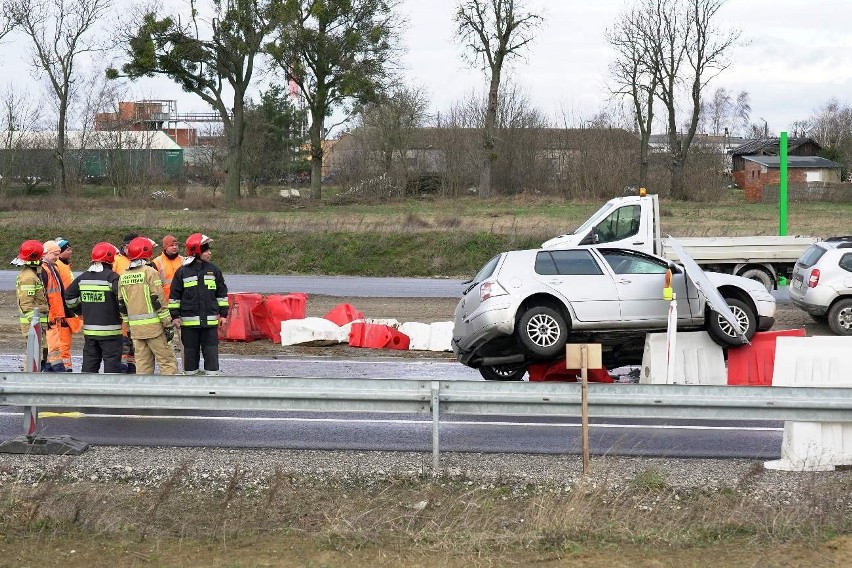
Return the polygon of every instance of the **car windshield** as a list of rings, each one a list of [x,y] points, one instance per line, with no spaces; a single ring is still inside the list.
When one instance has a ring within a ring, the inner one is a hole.
[[[579,234],[583,233],[591,227],[600,217],[614,206],[611,202],[607,202],[596,212],[591,216],[589,218],[586,222],[573,232],[573,234]]]
[[[804,268],[809,268],[815,265],[827,250],[816,244],[809,247],[796,263]]]

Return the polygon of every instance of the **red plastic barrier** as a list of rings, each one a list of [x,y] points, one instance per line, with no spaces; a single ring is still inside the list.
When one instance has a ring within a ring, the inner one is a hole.
[[[352,321],[364,318],[363,312],[358,311],[353,305],[346,303],[338,305],[322,317],[331,321],[339,326],[342,326]]]
[[[408,335],[388,326],[391,336],[389,342],[384,346],[389,349],[400,350],[410,350],[410,338]]]
[[[567,369],[565,359],[561,359],[551,363],[539,363],[533,364],[528,367],[529,380],[532,382],[553,381],[559,381],[576,382],[581,380],[581,369]],[[588,369],[587,374],[587,378],[589,382],[614,383],[614,379],[609,374],[605,368],[599,369]]]
[[[354,347],[377,348],[384,348],[390,343],[393,337],[392,331],[396,331],[386,325],[370,324],[362,322],[355,322],[352,325],[349,335],[349,345]]]
[[[275,294],[265,297],[263,303],[255,306],[251,312],[259,328],[265,337],[280,344],[280,337],[281,321],[292,319],[305,319],[307,295],[303,293],[292,293],[287,295]]]
[[[776,349],[776,339],[781,336],[806,337],[805,329],[791,329],[756,333],[751,340],[751,344],[728,348],[728,358],[727,362],[728,374],[728,385],[771,386],[774,369],[774,361]]]
[[[228,293],[229,309],[228,317],[218,330],[219,339],[231,341],[252,341],[265,337],[257,323],[253,314],[254,308],[262,304],[263,298],[261,294],[251,293]]]

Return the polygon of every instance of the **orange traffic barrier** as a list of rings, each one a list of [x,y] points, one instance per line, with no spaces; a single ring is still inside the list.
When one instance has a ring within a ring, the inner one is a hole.
[[[391,337],[389,341],[385,346],[387,348],[397,350],[410,350],[410,337],[394,328],[388,327],[391,334]]]
[[[370,324],[363,322],[354,322],[349,333],[349,345],[354,347],[377,348],[384,348],[391,342],[393,335],[391,332],[392,328],[384,325],[374,324]]]
[[[264,298],[262,303],[254,306],[252,310],[252,314],[258,327],[265,337],[277,343],[281,341],[280,333],[282,321],[293,319],[305,319],[307,295],[303,293],[292,293],[286,295],[276,294],[270,295]]]
[[[363,319],[364,315],[353,306],[347,303],[343,303],[338,305],[326,314],[323,317],[340,326],[359,319]]]
[[[727,362],[728,374],[728,385],[771,386],[773,376],[777,337],[782,336],[805,337],[805,329],[790,329],[755,333],[750,344],[728,348],[728,358]]]
[[[528,368],[529,381],[534,382],[554,381],[573,382],[581,380],[581,369],[567,369],[565,359],[561,359],[557,361],[549,363],[539,363],[531,364]],[[587,369],[587,378],[588,382],[614,383],[614,379],[609,374],[605,368],[599,369]]]
[[[233,341],[253,341],[261,338],[265,335],[258,326],[253,315],[253,309],[257,306],[262,304],[263,298],[261,294],[251,293],[228,293],[229,310],[228,317],[218,330],[219,339]]]

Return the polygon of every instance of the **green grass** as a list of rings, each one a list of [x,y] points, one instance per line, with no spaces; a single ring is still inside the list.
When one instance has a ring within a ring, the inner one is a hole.
[[[92,245],[102,240],[117,243],[125,233],[137,232],[158,240],[170,233],[182,240],[190,233],[200,231],[214,238],[214,261],[226,272],[273,274],[335,274],[413,277],[469,277],[490,257],[503,250],[534,247],[551,237],[573,230],[602,205],[600,201],[568,202],[554,198],[522,196],[484,201],[474,197],[453,199],[423,198],[345,203],[329,198],[317,202],[307,199],[281,199],[270,197],[244,199],[232,206],[193,187],[184,200],[115,199],[110,195],[61,199],[52,197],[8,198],[0,201],[0,252],[12,259],[21,241],[31,238],[46,240],[61,234],[75,246],[75,269],[85,268]],[[735,193],[725,192],[713,203],[662,201],[661,210],[663,233],[678,236],[733,236],[778,234],[778,212],[774,205],[743,203]],[[851,232],[852,203],[812,203],[790,203],[789,234],[828,236]]]

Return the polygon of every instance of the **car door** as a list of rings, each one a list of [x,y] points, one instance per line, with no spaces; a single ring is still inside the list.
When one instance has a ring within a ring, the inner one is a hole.
[[[535,265],[536,278],[539,282],[560,295],[571,307],[577,320],[583,322],[617,321],[621,318],[619,297],[613,277],[600,266],[599,262],[591,253],[589,249],[571,249],[567,250],[542,250],[537,253]]]
[[[667,320],[670,301],[663,298],[663,290],[665,286],[666,273],[670,266],[666,260],[644,254],[637,251],[621,249],[597,249],[614,275],[614,280],[621,303],[622,320],[626,323],[665,327]],[[672,287],[677,300],[679,322],[688,322],[691,318],[690,304],[687,292],[687,285],[684,272],[676,268],[672,272]]]

